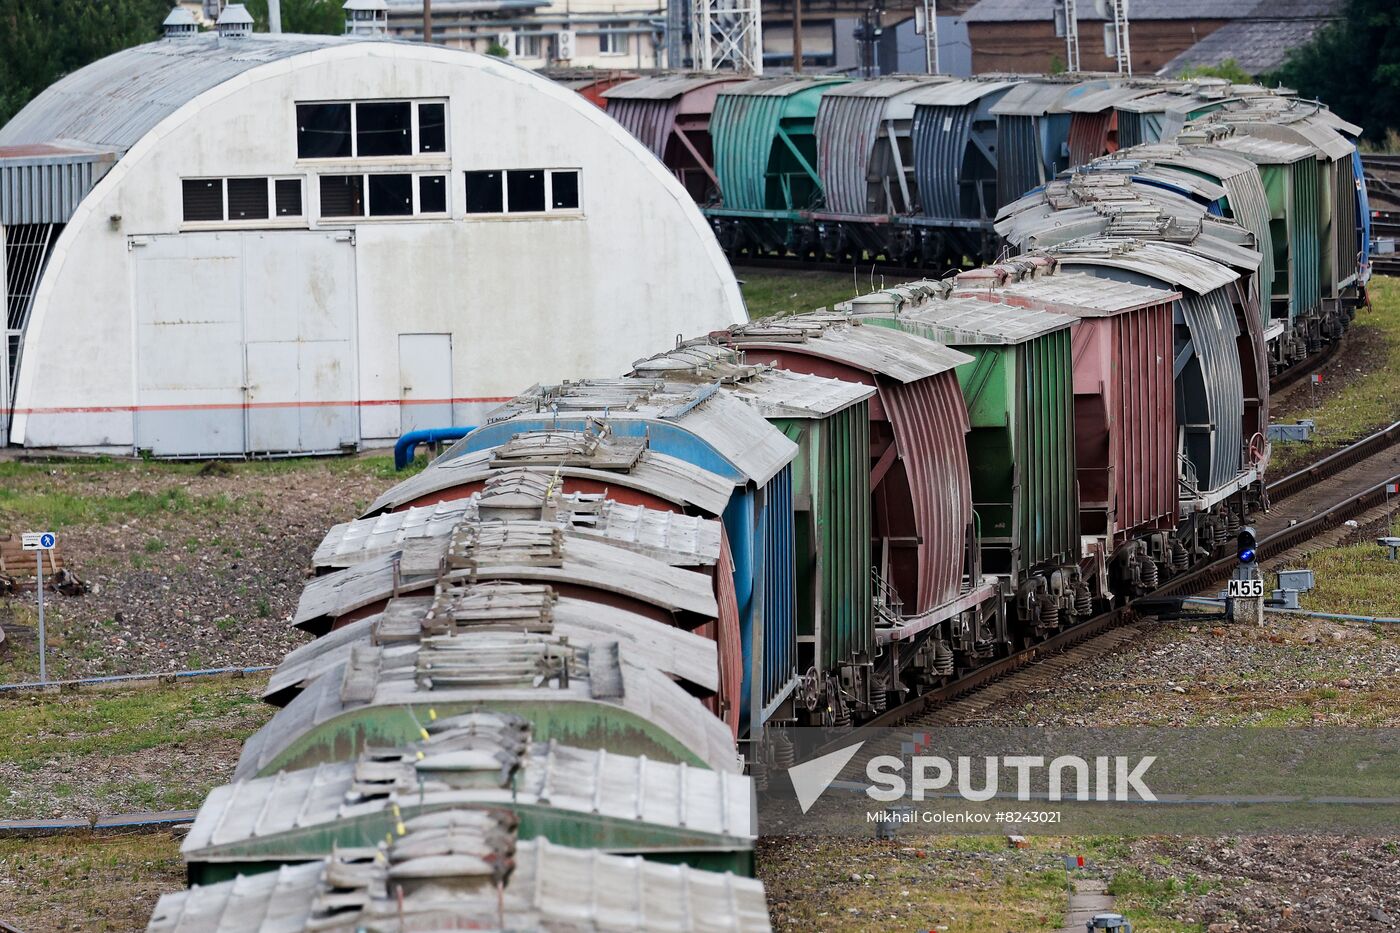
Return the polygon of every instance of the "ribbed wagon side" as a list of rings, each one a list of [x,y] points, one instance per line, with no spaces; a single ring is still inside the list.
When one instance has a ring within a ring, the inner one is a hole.
[[[973,361],[958,367],[957,374],[969,414],[968,454],[984,571],[1006,575],[1018,583],[1034,573],[1074,562],[1078,555],[1079,535],[1075,482],[1070,318],[964,298],[931,300],[897,315],[898,327],[970,355]]]
[[[1082,534],[1106,538],[1110,552],[1143,533],[1174,528],[1177,517],[1177,475],[1173,378],[1172,306],[1181,294],[1082,274],[1063,273],[1008,285],[996,294],[1000,300],[1081,318],[1073,334],[1076,460]]]
[[[610,88],[603,93],[609,114],[645,145],[671,170],[697,203],[712,203],[719,199],[718,177],[714,167],[714,150],[710,129],[712,116],[718,95],[725,86],[744,79],[736,77],[713,75],[661,75],[628,82]]]
[[[996,119],[991,108],[1016,85],[1003,81],[957,81],[923,88],[909,95],[916,107],[912,130],[913,156],[922,216],[933,219],[988,220],[995,217],[999,205],[997,191],[998,164]]]
[[[819,206],[822,198],[821,178],[817,168],[816,118],[822,93],[845,80],[837,78],[816,79],[784,78],[776,79],[757,79],[721,89],[710,124],[715,150],[715,165],[726,210],[753,211],[795,211]]]

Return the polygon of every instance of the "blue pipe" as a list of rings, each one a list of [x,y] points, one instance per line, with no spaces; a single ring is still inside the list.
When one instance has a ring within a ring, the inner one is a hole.
[[[394,447],[394,464],[396,470],[403,470],[413,462],[418,444],[441,442],[445,440],[457,440],[476,429],[475,426],[465,426],[416,430],[403,434],[397,441]]]

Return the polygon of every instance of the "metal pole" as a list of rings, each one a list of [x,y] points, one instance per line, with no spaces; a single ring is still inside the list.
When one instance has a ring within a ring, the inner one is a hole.
[[[269,32],[275,34],[280,34],[282,30],[280,7],[280,0],[268,0],[268,18]]]
[[[803,24],[803,13],[802,0],[794,0],[793,15],[793,73],[800,74],[803,70],[803,38],[802,34]]]
[[[937,16],[937,7],[936,0],[925,0],[924,4],[925,16],[925,32],[927,72],[932,75],[941,73],[938,47]]]
[[[423,42],[432,44],[432,29],[433,25],[432,10],[432,0],[423,0]]]
[[[37,565],[38,629],[39,653],[39,678],[41,683],[47,684],[46,663],[46,639],[43,570],[43,550],[36,551]]]

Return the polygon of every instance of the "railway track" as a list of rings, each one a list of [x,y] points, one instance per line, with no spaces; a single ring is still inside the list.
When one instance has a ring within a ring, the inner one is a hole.
[[[1261,535],[1257,548],[1261,564],[1275,559],[1323,533],[1388,502],[1387,486],[1400,480],[1400,421],[1266,487],[1272,508],[1256,526]],[[1225,580],[1236,565],[1236,558],[1228,555],[1176,577],[1132,605],[1114,609],[1061,632],[1043,642],[1017,652],[891,709],[865,725],[872,727],[942,724],[953,714],[952,703],[964,704],[975,693],[979,701],[994,702],[997,695],[981,696],[992,684],[1036,663],[1069,667],[1092,655],[1111,652],[1138,633],[1139,609],[1194,593]],[[1296,508],[1277,508],[1285,501],[1298,503]],[[1303,489],[1311,494],[1303,499],[1293,499]]]

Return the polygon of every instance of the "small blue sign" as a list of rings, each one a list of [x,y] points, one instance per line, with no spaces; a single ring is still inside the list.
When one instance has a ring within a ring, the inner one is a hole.
[[[51,533],[45,533],[41,536],[40,541],[41,546],[45,549],[50,549],[54,547],[55,543],[55,536]]]

